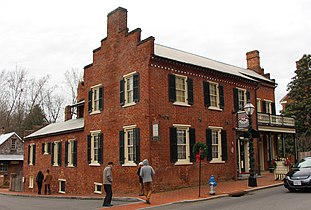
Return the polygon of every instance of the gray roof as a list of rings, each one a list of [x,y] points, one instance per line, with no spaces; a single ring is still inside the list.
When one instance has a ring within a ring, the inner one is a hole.
[[[84,127],[84,118],[80,118],[78,119],[72,119],[67,121],[54,123],[48,125],[44,127],[25,137],[25,139],[34,138],[43,136],[48,135],[56,135],[61,133],[73,131],[83,129]]]
[[[22,141],[22,139],[14,132],[10,132],[12,133],[8,133],[0,135],[0,145],[6,141],[7,140],[14,135],[20,140]]]
[[[1,161],[6,160],[21,161],[23,161],[24,157],[23,155],[13,155],[7,154],[9,155],[0,155],[0,159]]]
[[[157,44],[155,44],[154,48],[154,52],[156,56],[167,58],[181,62],[186,63],[211,69],[221,72],[244,78],[249,80],[256,81],[256,79],[260,79],[269,82],[273,82],[273,81],[255,72],[256,71],[246,69],[221,62],[217,61],[190,53],[175,49],[161,45]]]

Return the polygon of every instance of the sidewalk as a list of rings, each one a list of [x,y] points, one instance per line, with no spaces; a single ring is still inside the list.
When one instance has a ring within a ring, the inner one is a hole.
[[[151,198],[151,204],[146,204],[144,201],[145,197],[132,194],[128,194],[124,195],[120,194],[118,195],[114,194],[112,205],[114,200],[130,201],[128,204],[120,206],[114,206],[108,209],[121,210],[143,209],[152,206],[164,205],[177,202],[193,202],[195,201],[212,199],[227,196],[238,196],[246,193],[250,191],[271,187],[282,185],[282,181],[274,181],[274,175],[269,173],[265,173],[261,175],[263,176],[257,178],[257,183],[258,187],[252,188],[248,187],[248,179],[235,181],[231,180],[227,181],[218,181],[216,189],[216,195],[212,196],[209,195],[209,186],[205,185],[201,186],[201,193],[199,198],[199,191],[198,186],[194,187],[184,188],[176,190],[171,191],[154,193]],[[74,199],[103,199],[104,195],[98,195],[94,194],[90,195],[75,195],[57,194],[48,196],[44,195],[38,195],[34,193],[18,192],[11,192],[6,189],[0,189],[0,194],[16,195],[21,196],[27,196],[48,197]],[[108,208],[102,208],[98,208],[103,210]]]

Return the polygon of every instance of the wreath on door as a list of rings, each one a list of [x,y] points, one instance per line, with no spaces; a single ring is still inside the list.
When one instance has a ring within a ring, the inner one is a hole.
[[[203,160],[206,156],[207,158],[207,148],[206,144],[205,144],[201,142],[197,142],[194,146],[193,148],[193,152],[195,156],[199,154],[200,154],[200,159]]]

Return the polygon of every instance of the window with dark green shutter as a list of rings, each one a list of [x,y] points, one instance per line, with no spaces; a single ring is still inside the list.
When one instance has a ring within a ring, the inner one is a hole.
[[[225,130],[221,130],[221,142],[222,156],[222,160],[224,161],[228,160],[227,145],[227,137],[226,132]]]
[[[175,127],[171,127],[170,130],[170,159],[171,163],[173,163],[177,162],[178,158],[177,160],[177,128]]]
[[[77,164],[77,141],[73,141],[74,144],[73,149],[74,150],[73,153],[73,166],[75,166],[76,168]]]
[[[91,113],[92,111],[92,91],[91,89],[88,93],[88,112]]]
[[[140,129],[138,128],[134,128],[134,145],[133,143],[134,151],[134,161],[137,165],[140,161]]]
[[[30,157],[32,157],[30,153],[31,153],[31,147],[32,146],[28,145],[28,164],[29,166],[31,162]]]
[[[210,161],[212,160],[212,130],[210,129],[206,129],[206,143],[208,152],[207,156],[207,160]]]
[[[55,145],[54,141],[51,146],[52,151],[51,154],[51,164],[53,167],[54,163],[54,143]]]
[[[58,154],[57,158],[58,166],[61,166],[62,160],[61,156],[62,158],[62,142],[58,142],[57,144],[58,148]]]
[[[193,128],[189,128],[190,145],[190,160],[191,162],[195,162],[196,160],[195,154],[193,154],[193,148],[196,142],[195,137],[195,129]]]
[[[124,164],[124,158],[125,160],[124,153],[124,131],[122,130],[120,131],[119,132],[119,160],[120,164]]]
[[[176,88],[175,75],[171,74],[168,74],[168,85],[169,91],[168,89],[169,93],[169,101],[171,102],[175,102],[176,100]]]
[[[210,105],[210,95],[209,82],[203,81],[203,85],[204,101],[204,105],[205,107],[209,107]]]
[[[104,102],[104,87],[102,86],[100,87],[99,88],[99,110],[102,111],[103,110]]]
[[[193,85],[193,79],[189,78],[187,78],[188,95],[188,104],[192,105],[194,104],[194,100]]]
[[[139,73],[135,73],[133,76],[133,101],[137,103],[139,101],[140,97],[140,90],[139,85],[140,87],[140,80],[139,82],[140,76],[139,78]]]
[[[233,89],[234,104],[234,112],[238,112],[239,110],[239,102],[238,93],[238,89],[236,88]]]
[[[220,109],[224,109],[224,87],[221,85],[218,86],[219,90],[219,105]]]
[[[122,80],[124,79],[120,80],[120,104],[122,107],[125,103],[125,99],[124,86],[124,80]]]
[[[98,145],[99,143],[98,150],[98,163],[102,164],[103,162],[103,135],[101,132],[99,135],[99,141]]]
[[[87,135],[87,160],[90,165],[91,161],[91,134]]]
[[[69,151],[68,150],[68,146],[69,142],[67,140],[65,143],[65,166],[68,166],[69,160],[67,159],[69,159],[68,155]]]
[[[125,107],[128,106],[135,105],[140,99],[140,74],[136,72],[137,73],[131,73],[123,77],[123,78],[120,82],[120,105]]]
[[[272,115],[276,115],[276,110],[275,103],[271,103],[272,113]]]
[[[32,162],[33,160],[32,164],[35,165],[36,161],[36,146],[34,143],[32,147],[33,149],[33,155],[32,159],[33,157]]]

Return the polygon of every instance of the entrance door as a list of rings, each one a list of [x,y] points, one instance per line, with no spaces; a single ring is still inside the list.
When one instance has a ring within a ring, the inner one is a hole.
[[[238,152],[238,161],[239,173],[249,173],[249,152],[248,147],[249,149],[249,143],[242,137],[240,137],[238,141],[238,146],[237,144]]]

